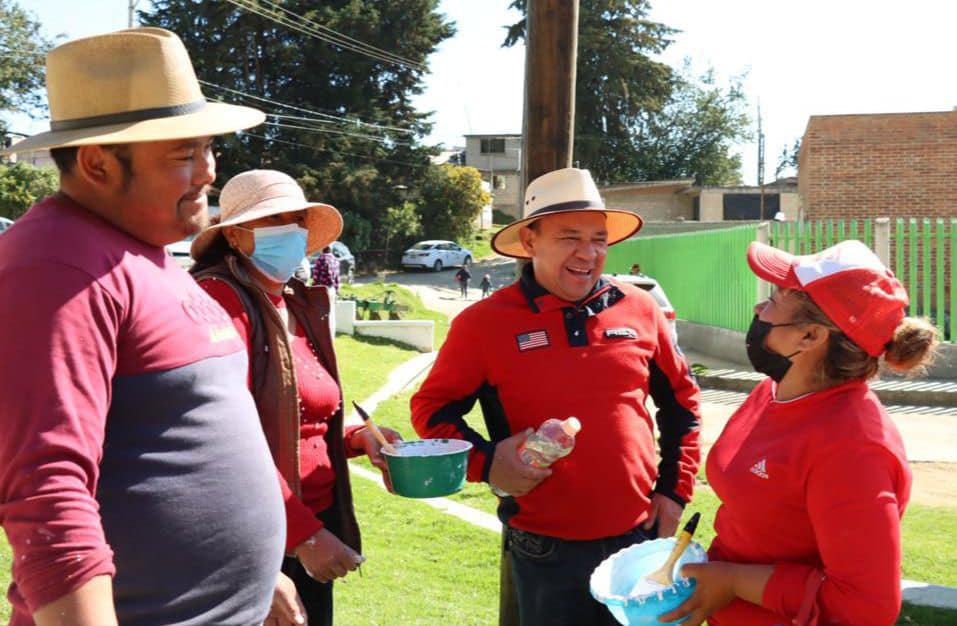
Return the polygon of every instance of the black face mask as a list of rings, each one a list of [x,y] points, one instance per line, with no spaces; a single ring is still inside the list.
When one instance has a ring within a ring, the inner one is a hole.
[[[787,356],[772,351],[765,346],[765,341],[772,328],[795,325],[797,323],[774,324],[760,320],[756,314],[746,335],[746,347],[748,357],[755,371],[765,374],[776,382],[780,382],[784,377],[792,365],[790,358],[801,352],[797,351]]]

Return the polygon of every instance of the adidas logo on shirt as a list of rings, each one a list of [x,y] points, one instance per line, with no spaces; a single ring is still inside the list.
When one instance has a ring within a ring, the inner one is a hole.
[[[754,474],[764,479],[769,479],[769,476],[766,470],[766,459],[762,459],[751,467],[750,471]]]

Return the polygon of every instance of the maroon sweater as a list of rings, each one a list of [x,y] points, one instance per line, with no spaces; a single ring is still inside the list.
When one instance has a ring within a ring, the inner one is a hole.
[[[582,424],[573,452],[553,465],[553,474],[526,496],[502,499],[498,515],[514,528],[567,539],[595,539],[624,533],[646,519],[651,495],[655,490],[682,503],[690,500],[699,460],[699,394],[683,357],[672,342],[671,331],[663,313],[648,294],[631,286],[600,281],[591,295],[578,305],[556,298],[537,284],[529,270],[520,281],[467,308],[456,317],[431,373],[411,401],[412,423],[421,437],[458,437],[475,443],[468,467],[469,481],[487,480],[495,442],[554,417],[577,416]],[[478,399],[492,441],[487,441],[463,420]],[[644,404],[650,393],[659,409],[661,462],[657,458],[652,419]]]

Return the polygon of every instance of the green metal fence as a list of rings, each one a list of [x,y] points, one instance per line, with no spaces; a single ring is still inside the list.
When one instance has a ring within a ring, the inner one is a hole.
[[[750,322],[757,293],[757,280],[748,268],[745,255],[748,244],[758,238],[758,224],[749,224],[717,230],[667,235],[639,236],[610,248],[606,268],[608,273],[626,273],[633,263],[640,263],[643,272],[657,279],[666,291],[679,318],[697,323],[744,331]],[[957,219],[912,219],[897,219],[887,234],[891,267],[907,289],[912,301],[908,314],[931,317],[946,341],[957,341]],[[874,249],[880,226],[872,219],[822,220],[800,223],[769,223],[768,243],[795,254],[812,254],[846,239],[858,239]]]
[[[609,248],[606,269],[607,273],[627,273],[633,263],[639,263],[643,272],[657,279],[666,292],[679,318],[698,323],[742,331],[746,331],[752,319],[757,290],[757,279],[748,268],[746,256],[747,245],[757,237],[757,225],[742,226],[704,232],[644,237],[640,236]]]
[[[820,220],[809,222],[770,222],[769,227],[769,244],[798,255],[813,254],[844,240],[853,239],[861,240],[869,247],[874,248],[874,229],[873,220],[869,219],[855,220],[857,219],[845,220]]]
[[[957,275],[957,219],[900,218],[895,221],[892,237],[892,262],[895,273],[907,289],[911,302],[909,314],[930,317],[947,341],[957,341],[957,291],[955,285]]]

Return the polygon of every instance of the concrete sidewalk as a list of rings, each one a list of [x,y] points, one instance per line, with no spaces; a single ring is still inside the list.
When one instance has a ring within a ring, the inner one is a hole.
[[[921,379],[909,380],[889,375],[882,379],[873,381],[869,385],[886,405],[897,404],[921,407],[938,407],[957,408],[957,383],[951,380],[939,380]],[[699,385],[703,388],[743,392],[748,393],[766,376],[753,371],[748,364],[736,363],[689,350],[684,350],[689,363],[704,365],[707,371],[697,374]]]

